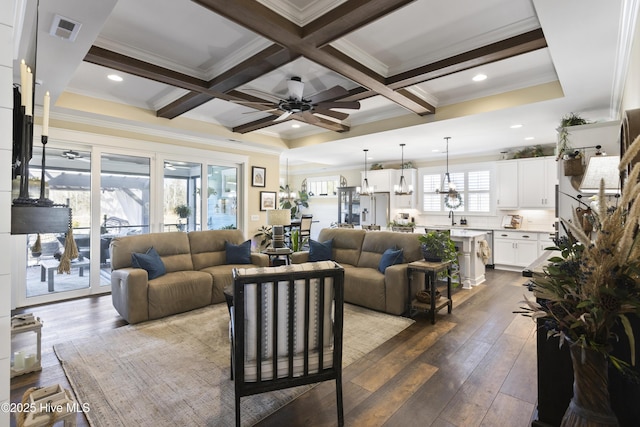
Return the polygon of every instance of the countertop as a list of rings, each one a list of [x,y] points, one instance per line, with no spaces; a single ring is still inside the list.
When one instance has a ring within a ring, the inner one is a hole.
[[[440,224],[438,225],[427,225],[419,224],[415,226],[417,231],[422,230],[422,231],[426,228],[430,229],[443,230],[462,230],[491,231],[508,231],[525,232],[548,233],[552,234],[556,231],[552,229],[534,228],[529,227],[527,228],[511,229],[498,226],[477,226],[469,225],[465,226],[457,225],[453,226]]]

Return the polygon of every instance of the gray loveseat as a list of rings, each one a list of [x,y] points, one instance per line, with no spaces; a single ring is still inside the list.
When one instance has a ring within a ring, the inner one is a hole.
[[[135,323],[155,319],[225,301],[222,289],[232,284],[232,268],[263,267],[268,266],[269,260],[267,255],[251,252],[251,264],[227,264],[226,260],[225,241],[238,245],[246,240],[241,230],[207,230],[205,231],[155,233],[117,237],[112,240],[110,248],[112,269],[111,278],[113,305],[122,317],[130,323]],[[158,252],[167,273],[149,281],[147,270],[132,267],[132,253],[145,253],[151,246]]]
[[[320,231],[317,241],[322,242],[332,239],[332,259],[340,264],[345,269],[344,292],[344,301],[376,310],[398,315],[406,311],[408,299],[408,287],[407,264],[411,262],[424,259],[421,250],[417,234],[385,231],[367,231],[359,229],[337,228],[325,228]],[[394,247],[403,249],[403,263],[389,266],[383,274],[377,269],[384,251]],[[292,254],[292,263],[300,263],[308,261],[309,251],[303,251]],[[424,275],[415,275],[414,286],[415,290],[424,283]]]

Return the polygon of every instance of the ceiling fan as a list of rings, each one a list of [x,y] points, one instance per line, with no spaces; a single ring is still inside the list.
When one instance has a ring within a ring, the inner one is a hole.
[[[246,89],[252,91],[259,92],[263,97],[271,100],[270,102],[237,100],[232,102],[250,105],[250,104],[269,106],[273,108],[266,110],[262,112],[281,112],[273,121],[282,121],[295,114],[298,119],[312,124],[317,123],[320,119],[313,114],[317,114],[336,119],[340,121],[345,120],[349,115],[345,113],[331,110],[334,108],[355,109],[356,110],[360,108],[360,103],[356,101],[333,101],[348,95],[348,91],[340,86],[336,86],[316,94],[309,98],[304,98],[303,94],[304,90],[304,84],[300,77],[295,76],[287,80],[288,94],[286,99],[277,97],[270,94],[252,89]]]

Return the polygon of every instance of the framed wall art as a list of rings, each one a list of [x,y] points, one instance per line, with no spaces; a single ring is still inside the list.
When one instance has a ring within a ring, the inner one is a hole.
[[[261,191],[260,194],[260,210],[265,211],[271,209],[277,209],[277,192]]]
[[[266,185],[266,168],[254,166],[252,168],[252,186],[255,187],[265,187]]]

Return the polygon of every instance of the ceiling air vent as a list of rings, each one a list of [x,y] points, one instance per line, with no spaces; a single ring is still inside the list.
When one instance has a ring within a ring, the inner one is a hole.
[[[51,35],[67,40],[71,41],[75,41],[81,25],[80,23],[64,17],[55,14],[50,31]]]

